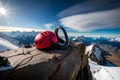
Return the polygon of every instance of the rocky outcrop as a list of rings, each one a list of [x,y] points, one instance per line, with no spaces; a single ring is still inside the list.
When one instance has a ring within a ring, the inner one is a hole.
[[[120,57],[119,56],[114,53],[116,52],[110,51],[112,50],[104,47],[105,46],[100,46],[95,44],[91,44],[93,45],[87,46],[86,50],[85,54],[86,53],[91,60],[101,65],[106,66],[120,66]]]
[[[92,80],[92,78],[88,63],[88,59],[86,55],[84,54],[85,52],[85,47],[84,43],[71,43],[71,47],[69,47],[66,49],[62,50],[56,49],[46,50],[42,51],[35,48],[36,47],[28,48],[23,48],[25,49],[19,48],[20,49],[8,51],[1,54],[0,55],[0,56],[7,57],[9,62],[11,66],[11,68],[5,70],[5,69],[0,71],[0,79],[5,79],[5,80],[9,79],[14,80]]]
[[[101,55],[102,55],[102,53],[99,46],[97,44],[93,44],[91,45],[86,47],[86,50],[85,55],[86,53],[91,60],[96,62],[99,63],[103,61],[103,59]]]
[[[85,54],[85,50],[86,48],[84,43],[82,43],[83,45],[78,45],[78,46],[76,46],[76,48],[78,50],[78,53],[79,53],[80,57],[81,60],[80,61],[82,62],[80,63],[80,69],[79,69],[79,73],[78,73],[77,80],[92,80],[92,74],[90,70],[89,62],[88,62],[88,55],[87,54]],[[84,45],[84,46],[83,46]]]

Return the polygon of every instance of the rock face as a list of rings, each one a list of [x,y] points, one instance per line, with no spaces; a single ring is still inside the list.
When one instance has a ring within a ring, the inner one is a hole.
[[[85,54],[87,54],[91,60],[96,62],[99,63],[100,63],[100,60],[102,63],[103,59],[101,55],[102,55],[102,53],[98,45],[94,44],[91,45],[86,47],[86,51]]]
[[[0,55],[0,56],[7,57],[11,67],[3,70],[2,70],[0,65],[0,79],[7,80],[42,80],[92,80],[92,78],[88,63],[88,59],[86,55],[84,54],[85,52],[85,47],[84,43],[71,43],[71,48],[70,45],[67,49],[63,50],[57,49],[46,50],[42,51],[37,49],[34,47],[30,48],[26,48],[22,49],[20,48],[16,50],[13,50],[5,52],[1,54]]]
[[[120,57],[110,50],[105,48],[105,47],[94,44],[91,45],[86,47],[86,51],[85,54],[87,54],[90,59],[98,64],[105,66],[112,66],[110,67],[115,66],[120,66]]]
[[[76,45],[76,49],[77,49],[80,56],[80,60],[81,58],[80,62],[81,60],[80,68],[77,78],[77,80],[92,80],[92,76],[89,65],[88,59],[88,55],[86,54],[85,53],[85,44],[83,48],[83,45],[78,45],[77,47]],[[79,44],[79,43],[78,42],[78,44]]]

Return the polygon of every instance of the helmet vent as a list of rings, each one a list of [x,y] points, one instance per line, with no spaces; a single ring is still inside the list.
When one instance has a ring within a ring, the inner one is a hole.
[[[44,33],[47,35],[47,32]]]
[[[44,36],[46,36],[42,33],[40,33]]]

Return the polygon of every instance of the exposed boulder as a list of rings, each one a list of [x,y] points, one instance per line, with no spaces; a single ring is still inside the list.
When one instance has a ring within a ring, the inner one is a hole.
[[[11,68],[5,70],[5,69],[0,71],[0,79],[4,79],[21,80],[92,80],[92,78],[88,63],[88,59],[86,55],[84,54],[85,52],[85,47],[84,43],[71,43],[71,47],[68,47],[68,48],[64,50],[54,49],[42,51],[37,49],[34,47],[30,48],[26,48],[22,49],[20,48],[16,50],[13,50],[5,52],[2,54],[0,54],[0,56],[7,57],[8,57],[8,60],[11,66]]]

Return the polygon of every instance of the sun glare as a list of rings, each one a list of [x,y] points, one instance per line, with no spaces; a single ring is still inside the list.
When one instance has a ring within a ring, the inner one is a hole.
[[[1,7],[0,8],[0,15],[4,15],[3,16],[7,15],[7,10],[5,8]]]

